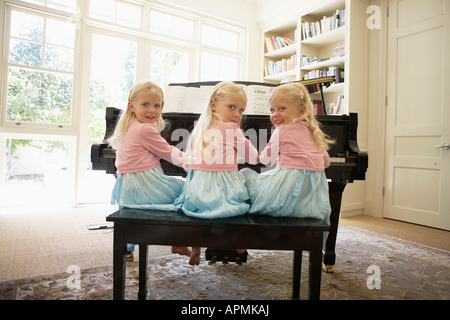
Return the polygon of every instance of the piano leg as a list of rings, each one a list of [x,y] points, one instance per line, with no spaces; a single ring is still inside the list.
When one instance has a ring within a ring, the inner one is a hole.
[[[347,184],[347,181],[343,181],[335,182],[331,181],[329,184],[329,195],[331,208],[330,223],[331,228],[326,241],[324,259],[324,270],[328,273],[333,273],[336,258],[335,249],[337,233],[338,225],[339,221],[342,196],[344,189]]]

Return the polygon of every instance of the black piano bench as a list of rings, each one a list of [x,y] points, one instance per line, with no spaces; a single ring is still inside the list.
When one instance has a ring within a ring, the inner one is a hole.
[[[123,301],[125,290],[126,252],[126,243],[135,243],[139,245],[139,284],[138,299],[145,300],[147,293],[147,278],[148,244],[159,245],[205,247],[221,249],[234,248],[277,250],[294,250],[293,273],[293,288],[292,299],[300,299],[300,286],[302,251],[309,251],[309,299],[320,300],[322,260],[323,232],[330,231],[330,225],[321,220],[305,218],[286,218],[255,214],[246,214],[242,216],[220,219],[199,219],[186,216],[181,210],[173,212],[124,208],[108,216],[106,220],[114,223],[113,262],[113,299]]]

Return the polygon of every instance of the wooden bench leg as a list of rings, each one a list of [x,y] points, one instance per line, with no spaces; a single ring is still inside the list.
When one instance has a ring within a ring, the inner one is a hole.
[[[310,251],[309,274],[309,300],[319,300],[320,298],[321,281],[322,263],[322,256],[321,243],[319,248],[319,246]]]
[[[147,291],[147,277],[148,245],[146,244],[139,244],[139,283],[138,300],[144,300],[146,299]]]
[[[114,228],[113,253],[113,300],[124,300],[125,283],[126,263],[126,244],[123,240],[123,227],[120,223],[115,223]]]
[[[293,277],[293,288],[292,299],[295,300],[299,300],[300,298],[300,289],[301,275],[302,255],[302,250],[294,250],[294,256]]]

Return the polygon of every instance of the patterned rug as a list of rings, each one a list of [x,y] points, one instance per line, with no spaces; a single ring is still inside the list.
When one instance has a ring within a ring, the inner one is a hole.
[[[336,250],[337,258],[334,274],[322,273],[321,299],[326,300],[450,300],[450,252],[436,249],[348,226],[339,227]],[[219,262],[210,266],[206,260],[198,266],[190,266],[186,257],[172,255],[149,259],[148,299],[161,300],[286,300],[291,299],[293,254],[291,251],[277,251],[249,250],[248,260],[242,267],[233,263],[225,265]],[[0,300],[112,300],[112,266],[106,266],[81,270],[78,277],[76,272],[42,276],[0,283]],[[126,299],[133,300],[137,299],[138,283],[138,262],[127,262],[126,291]],[[307,299],[308,275],[308,253],[304,252],[303,257],[300,299]]]

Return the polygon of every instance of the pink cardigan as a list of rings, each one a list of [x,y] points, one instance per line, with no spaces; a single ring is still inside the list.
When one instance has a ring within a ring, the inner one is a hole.
[[[295,124],[277,127],[273,133],[269,142],[261,154],[259,161],[269,167],[273,166],[278,161],[278,167],[283,168],[301,169],[315,171],[322,171],[330,165],[330,159],[328,151],[320,150],[315,142],[306,122],[303,121]]]
[[[170,145],[160,134],[153,124],[142,123],[134,119],[123,137],[119,147],[116,152],[116,159],[115,163],[117,168],[117,173],[129,173],[149,170],[155,168],[160,165],[159,159],[164,159],[177,165],[181,165],[183,154],[180,150]]]
[[[203,153],[203,158],[198,160],[192,160],[187,165],[187,170],[220,171],[238,171],[238,166],[236,154],[237,154],[247,162],[251,164],[257,164],[258,151],[244,135],[238,124],[231,122],[218,122],[209,129],[205,131],[205,136],[213,137],[213,142],[206,146],[204,146]]]

